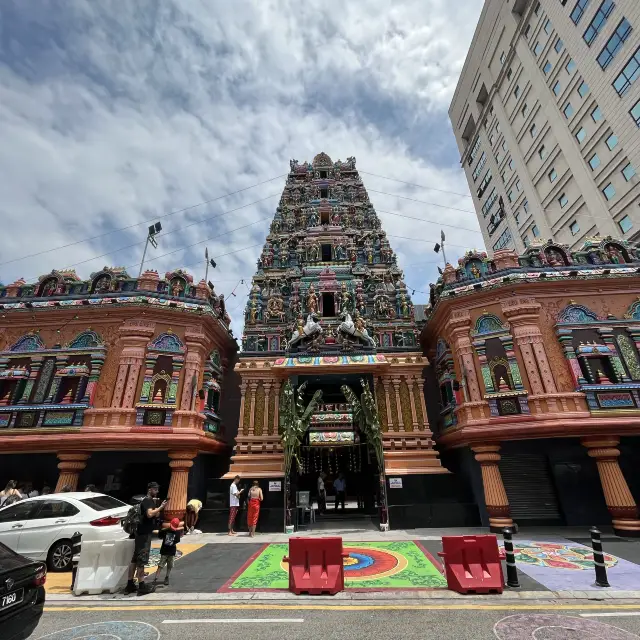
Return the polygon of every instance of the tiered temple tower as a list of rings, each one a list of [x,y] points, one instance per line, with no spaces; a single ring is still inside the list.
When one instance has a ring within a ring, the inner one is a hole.
[[[290,378],[295,385],[307,380],[311,387],[323,389],[324,402],[313,422],[326,424],[323,434],[312,439],[319,444],[337,446],[349,417],[339,388],[347,381],[356,391],[361,379],[366,379],[375,393],[384,439],[386,473],[392,475],[445,473],[435,452],[425,406],[423,369],[429,364],[419,349],[412,302],[396,258],[356,168],[355,158],[334,162],[322,152],[311,163],[292,160],[286,185],[258,262],[247,305],[242,340],[243,352],[236,368],[241,377],[243,397],[236,447],[229,476],[241,473],[251,477],[275,478],[283,476],[283,460],[278,431],[278,409],[282,383]]]

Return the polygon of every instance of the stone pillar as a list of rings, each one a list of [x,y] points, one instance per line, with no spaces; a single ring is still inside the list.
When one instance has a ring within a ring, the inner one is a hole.
[[[241,395],[240,412],[238,430],[238,436],[243,435],[246,429],[248,431],[248,425],[244,425],[245,408],[247,387],[247,381],[242,379],[241,384]]]
[[[185,365],[185,370],[181,396],[180,410],[192,410],[194,392],[193,383],[195,377],[197,387],[206,358],[206,336],[197,328],[188,328],[185,334],[186,350]]]
[[[386,411],[388,424],[388,432],[394,432],[393,418],[391,413],[390,396],[390,384],[389,379],[385,377],[382,380],[384,391]]]
[[[250,392],[250,420],[248,428],[248,435],[253,437],[255,429],[255,407],[256,393],[258,382],[253,380],[249,382]]]
[[[197,451],[170,451],[168,455],[170,459],[171,475],[167,496],[168,503],[165,508],[163,515],[164,521],[169,521],[176,517],[183,521],[186,509],[189,474],[189,470],[193,465],[193,460],[197,455]]]
[[[66,357],[62,356],[57,356],[56,358],[55,367],[56,371],[47,396],[44,403],[56,403],[56,399],[58,392],[59,387],[62,379],[58,372],[64,365],[66,361]]]
[[[489,445],[476,445],[471,448],[475,454],[475,459],[480,463],[487,511],[489,515],[490,528],[492,532],[501,532],[503,528],[513,526],[513,521],[510,516],[509,503],[502,479],[498,464],[501,457],[499,453],[500,445],[496,444]]]
[[[399,390],[400,380],[399,378],[392,378],[392,383],[393,383],[396,402],[396,408],[399,428],[399,432],[403,432],[405,431],[403,415],[402,414],[402,409]]]
[[[105,353],[96,353],[91,356],[91,365],[89,378],[82,397],[78,396],[78,401],[81,402],[86,403],[92,406],[98,382],[105,359]],[[80,392],[80,385],[77,391]]]
[[[619,437],[615,436],[586,437],[580,441],[588,450],[588,455],[596,460],[596,462],[607,507],[612,517],[612,523],[616,535],[640,537],[640,522],[638,508],[620,467],[618,459],[620,452],[619,447]]]
[[[271,426],[269,423],[269,407],[270,395],[272,386],[270,382],[264,382],[265,395],[264,404],[263,427],[263,434],[268,435],[271,430]]]
[[[32,358],[30,368],[29,378],[28,378],[22,394],[20,398],[16,400],[16,404],[27,404],[31,395],[37,377],[42,366],[43,360],[42,358]]]
[[[416,400],[414,396],[414,385],[416,380],[416,376],[411,375],[406,377],[406,381],[409,393],[409,397],[410,401],[413,425],[413,431],[417,431],[420,429],[420,425],[418,424],[416,408],[415,404]]]
[[[280,429],[279,418],[279,402],[281,390],[282,386],[280,381],[276,381],[274,384],[274,391],[275,395],[274,400],[274,421],[273,430],[269,430],[269,435],[278,434]]]
[[[470,332],[471,320],[469,312],[465,310],[453,312],[450,319],[447,323],[445,330],[453,353],[458,357],[459,362],[460,378],[466,386],[468,395],[467,401],[476,402],[482,402],[482,396],[478,380],[470,336]]]
[[[59,493],[66,486],[70,487],[72,491],[78,490],[79,477],[81,472],[86,468],[87,461],[90,457],[90,454],[85,452],[60,452],[56,455],[60,461],[58,467],[60,474],[55,489],[55,493]]]

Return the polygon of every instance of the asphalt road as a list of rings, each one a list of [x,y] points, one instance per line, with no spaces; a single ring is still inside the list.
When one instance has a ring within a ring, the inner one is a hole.
[[[401,609],[402,605],[368,607],[367,603],[341,606],[312,605],[283,607],[275,604],[260,607],[244,605],[231,609],[225,604],[202,604],[186,609],[186,605],[118,605],[87,611],[67,606],[55,611],[50,606],[30,640],[94,640],[98,638],[113,640],[205,640],[228,640],[233,637],[248,640],[279,640],[283,638],[311,640],[407,640],[431,638],[439,640],[475,640],[488,639],[509,640],[590,640],[600,638],[611,640],[640,640],[640,604],[588,605],[582,608],[567,609],[565,604],[525,605],[482,604],[416,605]]]

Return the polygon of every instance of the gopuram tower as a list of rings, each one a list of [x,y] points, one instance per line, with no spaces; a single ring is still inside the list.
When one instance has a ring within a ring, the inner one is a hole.
[[[301,467],[296,470],[295,489],[314,492],[320,471],[327,473],[327,490],[331,501],[331,480],[341,471],[352,489],[358,484],[359,508],[376,503],[373,494],[380,470],[354,420],[349,404],[341,389],[345,384],[360,396],[363,380],[374,394],[384,449],[384,469],[390,485],[389,507],[409,491],[428,492],[429,478],[449,472],[442,466],[434,447],[424,399],[424,371],[428,363],[419,346],[412,302],[396,258],[356,168],[355,158],[334,162],[323,152],[310,163],[291,160],[286,185],[259,259],[246,308],[241,354],[235,369],[241,378],[242,398],[236,446],[227,478],[238,474],[247,479],[271,479],[263,507],[283,511],[282,494],[274,495],[285,472],[279,427],[283,385],[289,380],[295,389],[307,382],[303,393],[305,406],[315,391],[322,390],[322,400],[313,415],[301,448]]]

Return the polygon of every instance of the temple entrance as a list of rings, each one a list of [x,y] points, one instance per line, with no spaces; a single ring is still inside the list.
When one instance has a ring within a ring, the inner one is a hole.
[[[314,415],[301,447],[301,470],[292,469],[291,482],[293,491],[309,492],[311,504],[315,511],[316,521],[313,528],[342,529],[356,529],[377,528],[379,521],[379,474],[375,453],[367,443],[366,437],[354,424],[350,407],[340,387],[346,384],[357,394],[361,393],[360,378],[371,378],[371,375],[343,375],[299,376],[291,382],[297,386],[306,381],[305,400],[309,400],[318,388],[323,391],[323,398]],[[324,473],[325,500],[319,494],[320,474]]]

